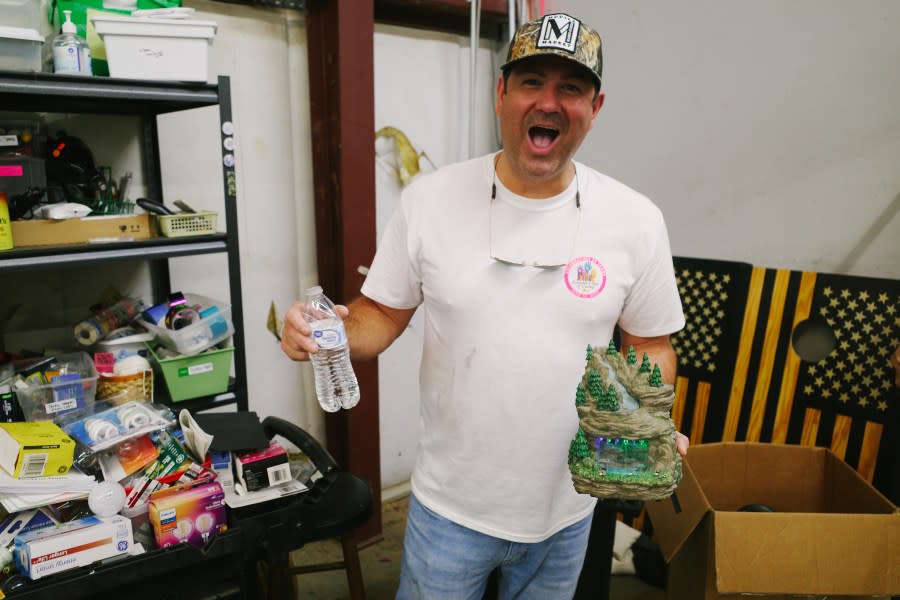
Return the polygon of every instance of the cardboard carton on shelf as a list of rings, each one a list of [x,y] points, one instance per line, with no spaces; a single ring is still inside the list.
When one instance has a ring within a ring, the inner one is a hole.
[[[660,546],[669,564],[667,598],[680,600],[726,600],[754,593],[761,600],[796,600],[800,597],[826,597],[838,600],[887,598],[900,592],[900,511],[831,451],[824,448],[774,444],[725,442],[692,446],[686,457],[682,481],[676,491],[680,512],[676,512],[674,502],[665,500],[645,504]],[[750,504],[764,504],[775,512],[747,512],[738,510]]]
[[[12,222],[13,239],[15,247],[21,247],[83,243],[98,243],[114,241],[128,241],[148,239],[157,235],[155,223],[145,214],[93,216],[61,220],[21,220]]]

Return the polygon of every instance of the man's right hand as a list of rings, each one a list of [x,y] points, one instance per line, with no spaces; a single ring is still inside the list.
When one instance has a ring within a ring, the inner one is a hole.
[[[308,361],[310,355],[318,352],[318,345],[311,337],[312,331],[304,316],[306,308],[305,304],[297,301],[286,313],[284,319],[284,325],[281,335],[281,349],[291,359],[297,361]],[[349,311],[345,305],[335,305],[335,311],[342,320],[347,318]]]

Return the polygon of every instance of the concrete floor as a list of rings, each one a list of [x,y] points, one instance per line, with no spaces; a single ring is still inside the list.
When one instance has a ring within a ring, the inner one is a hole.
[[[383,503],[383,540],[359,551],[367,600],[393,600],[399,578],[403,535],[408,497],[404,497]],[[329,572],[306,574],[296,577],[297,599],[345,600],[349,598],[346,577],[343,569]],[[610,600],[665,600],[665,591],[650,586],[633,576],[617,575],[612,578]],[[342,558],[340,543],[335,539],[308,545],[292,554],[292,563],[298,565],[336,561]]]

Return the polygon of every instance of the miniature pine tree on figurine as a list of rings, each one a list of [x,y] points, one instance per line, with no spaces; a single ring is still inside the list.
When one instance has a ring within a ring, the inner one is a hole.
[[[618,350],[615,345],[615,341],[611,339],[608,346],[607,350],[607,354],[610,355],[614,355],[618,353]]]
[[[605,388],[601,385],[599,389],[597,394],[592,393],[592,396],[596,399],[595,403],[595,407],[599,410],[604,410],[606,405],[606,392]]]
[[[610,405],[609,410],[615,411],[619,410],[619,395],[617,390],[614,385],[610,383],[607,390],[607,400]]]
[[[636,354],[635,350],[633,346],[629,346],[627,354],[627,364],[633,365],[637,362]]]
[[[588,376],[588,390],[593,397],[598,398],[602,394],[603,390],[602,378],[596,370],[590,369]]]
[[[578,383],[576,390],[576,406],[582,406],[586,404],[586,395],[584,387],[582,383]]]
[[[651,367],[648,354],[645,352],[643,355],[643,359],[638,371],[640,373],[651,373]]]
[[[592,361],[593,355],[593,349],[591,345],[587,345],[586,352],[586,360],[588,363]]]
[[[649,378],[648,384],[653,387],[662,387],[663,383],[660,370],[657,363],[655,364],[652,372]]]
[[[618,394],[613,384],[610,384],[606,391],[599,397],[596,406],[598,410],[615,411],[619,410]]]
[[[576,460],[589,457],[591,453],[588,441],[584,431],[579,427],[575,437],[570,445],[569,454],[569,462],[570,464]]]

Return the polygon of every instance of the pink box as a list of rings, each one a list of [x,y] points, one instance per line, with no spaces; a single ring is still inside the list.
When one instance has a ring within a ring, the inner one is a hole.
[[[234,454],[234,470],[237,481],[242,486],[244,491],[249,492],[255,491],[285,482],[291,479],[289,460],[286,450],[279,444],[273,441],[268,448]]]
[[[151,494],[148,503],[148,516],[154,532],[157,545],[161,548],[185,542],[202,547],[216,534],[227,530],[227,522],[225,496],[222,486],[216,481],[208,480],[179,485],[164,489]]]

